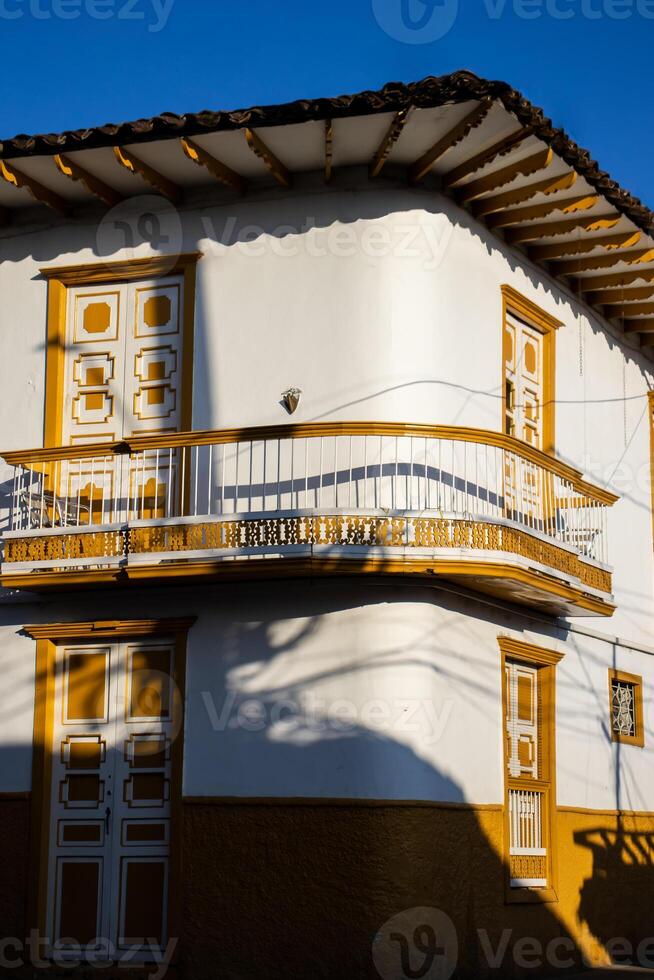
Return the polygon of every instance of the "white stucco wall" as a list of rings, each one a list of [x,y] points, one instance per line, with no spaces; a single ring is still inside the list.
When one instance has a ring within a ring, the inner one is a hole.
[[[0,732],[0,793],[30,789],[34,642],[19,634],[22,623],[128,617],[198,616],[188,639],[186,717],[183,790],[186,796],[252,796],[438,800],[452,802],[499,803],[503,800],[501,674],[498,635],[509,635],[565,653],[557,669],[557,792],[559,805],[603,809],[654,810],[654,765],[653,656],[505,612],[492,603],[462,598],[454,592],[422,587],[360,583],[317,582],[246,585],[111,596],[88,595],[2,610],[3,711]],[[646,747],[613,745],[609,735],[608,671],[611,666],[645,677]]]
[[[182,213],[181,234],[171,242],[182,250],[205,252],[198,268],[194,390],[194,428],[287,422],[279,401],[281,390],[295,384],[305,392],[294,420],[388,420],[501,428],[501,283],[508,283],[564,322],[557,334],[556,423],[558,454],[602,484],[607,481],[623,496],[610,514],[609,545],[618,608],[612,620],[593,620],[590,625],[634,644],[650,644],[654,603],[647,391],[653,377],[649,362],[606,332],[594,316],[450,202],[432,192],[362,186],[349,190],[249,198],[224,208],[198,207]],[[500,685],[495,623],[461,605],[449,608],[410,598],[401,605],[376,599],[322,612],[314,624],[310,595],[260,611],[269,590],[259,586],[238,601],[238,613],[218,602],[204,609],[190,640],[186,794],[400,796],[496,802],[501,798]],[[98,229],[90,223],[39,231],[8,229],[0,240],[0,447],[10,450],[42,444],[45,365],[46,285],[38,271],[41,266],[98,262]],[[614,747],[608,744],[607,670],[614,654],[608,643],[576,637],[559,669],[559,803],[615,807]],[[444,704],[454,705],[439,740],[428,741],[428,727],[383,738],[361,719],[355,736],[318,740],[310,750],[298,747],[314,736],[299,722],[279,722],[265,733],[227,731],[215,749],[202,692],[209,692],[219,712],[225,693],[271,697],[289,690],[296,696],[352,701],[359,707],[377,699],[428,699],[440,718]],[[105,619],[111,606],[144,614],[139,600],[55,598],[38,608],[5,604],[0,657],[7,689],[0,719],[0,791],[28,789],[34,664],[32,640],[16,636],[17,624],[38,619],[82,618],[82,607]],[[623,751],[620,791],[635,803],[653,792],[651,748]],[[651,693],[653,658],[620,648],[615,655],[621,668],[643,674]],[[149,615],[165,615],[182,600],[172,592],[165,600],[148,599]],[[146,245],[103,256],[111,260],[152,253]],[[528,623],[517,617],[503,619],[503,628],[520,633]],[[7,495],[11,470],[1,464],[0,491]],[[654,721],[648,704],[650,740],[654,742]]]

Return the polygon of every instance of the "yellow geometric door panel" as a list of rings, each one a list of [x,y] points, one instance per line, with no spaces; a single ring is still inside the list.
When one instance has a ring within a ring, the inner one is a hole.
[[[175,710],[172,681],[173,645],[160,641],[61,648],[57,651],[53,734],[47,935],[51,951],[63,959],[75,957],[81,945],[87,958],[118,958],[125,953],[143,962],[166,946],[170,834],[171,748]]]
[[[181,374],[183,331],[183,277],[119,284],[86,286],[69,289],[64,377],[63,422],[63,444],[79,444],[118,441],[133,434],[178,431],[181,420]],[[107,456],[104,461],[76,461],[70,464],[62,463],[56,483],[63,499],[92,523],[110,523],[122,519],[131,502],[140,501],[147,492],[149,473],[133,467],[125,457]],[[169,459],[167,479],[157,490],[157,506],[150,507],[151,516],[165,516],[176,475],[176,459]],[[112,512],[112,501],[118,501],[116,512]]]

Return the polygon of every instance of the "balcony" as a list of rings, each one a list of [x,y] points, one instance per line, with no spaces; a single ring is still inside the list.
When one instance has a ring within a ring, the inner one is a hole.
[[[483,430],[387,423],[328,423],[135,436],[121,442],[6,453],[4,458],[14,469],[11,510],[3,537],[2,585],[35,591],[140,582],[365,574],[444,579],[558,615],[610,615],[613,611],[606,539],[606,510],[618,498],[584,480],[578,471],[508,436]]]

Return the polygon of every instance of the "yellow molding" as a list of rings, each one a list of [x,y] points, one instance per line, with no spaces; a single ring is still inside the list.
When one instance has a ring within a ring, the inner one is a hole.
[[[200,250],[195,252],[167,255],[156,255],[147,257],[87,264],[43,267],[39,269],[39,273],[48,280],[57,280],[64,286],[78,286],[125,281],[132,281],[143,278],[154,278],[182,273],[188,265],[197,263],[204,255]]]
[[[508,284],[503,284],[500,288],[504,298],[512,309],[519,315],[526,317],[533,325],[542,329],[557,329],[563,325],[563,321],[558,320],[558,319],[544,310]]]
[[[172,634],[188,631],[196,621],[196,617],[185,617],[187,618],[116,620],[36,624],[22,626],[23,632],[34,639],[58,640],[83,637],[94,639],[112,637],[126,637]]]
[[[393,147],[399,138],[413,111],[413,105],[398,111],[395,115],[378,148],[369,166],[369,176],[372,180],[380,174]]]
[[[645,743],[644,734],[643,701],[642,691],[643,683],[642,676],[611,668],[608,672],[609,718],[612,742],[627,744],[643,748]],[[617,681],[632,685],[634,689],[634,706],[636,735],[624,735],[614,731],[612,721],[613,704],[612,699],[612,681]]]
[[[565,584],[555,577],[529,569],[514,566],[507,562],[464,561],[455,559],[439,560],[416,560],[376,558],[356,559],[314,555],[306,558],[285,557],[277,560],[255,561],[248,559],[193,561],[170,561],[165,564],[133,566],[120,571],[86,572],[43,571],[32,574],[5,574],[0,580],[3,587],[39,592],[51,590],[85,589],[107,585],[124,585],[152,580],[159,584],[172,583],[189,579],[226,580],[232,581],[247,580],[261,581],[269,579],[371,575],[380,576],[403,576],[427,579],[437,577],[464,579],[474,578],[473,589],[484,592],[497,579],[506,579],[530,586],[578,609],[583,609],[594,615],[611,616],[616,609],[613,604]],[[494,585],[492,595],[499,591]]]
[[[450,149],[466,138],[468,134],[482,122],[492,107],[493,99],[485,98],[476,105],[467,115],[440,138],[413,164],[408,169],[407,174],[409,183],[414,184],[422,180],[442,156]]]
[[[200,796],[184,795],[183,800],[184,805],[239,806],[309,806],[385,808],[420,808],[490,812],[501,812],[503,808],[502,804],[484,804],[468,802],[453,802],[412,799],[377,799],[361,797],[356,798],[346,797],[308,797],[290,796],[286,797],[224,796]]]
[[[456,193],[456,199],[461,204],[465,204],[484,194],[497,189],[510,183],[519,176],[530,176],[551,166],[554,159],[553,151],[548,147],[543,147],[532,155],[509,165],[462,186]]]
[[[499,635],[497,638],[500,649],[505,656],[525,659],[528,662],[540,665],[555,665],[561,661],[565,655],[565,651],[561,652],[545,647],[524,641],[518,640],[511,636]]]
[[[584,480],[580,471],[542,451],[536,449],[516,438],[500,432],[466,427],[384,422],[328,422],[324,423],[305,423],[212,430],[202,430],[127,437],[122,442],[89,444],[75,447],[61,446],[0,452],[0,457],[11,465],[23,465],[60,459],[81,458],[142,451],[149,449],[232,443],[242,441],[262,441],[281,438],[297,439],[323,436],[344,435],[362,436],[369,435],[447,439],[488,445],[506,449],[570,481],[574,489],[601,503],[612,505],[620,499],[618,495]]]
[[[244,131],[247,143],[253,153],[261,159],[272,174],[278,184],[288,189],[292,188],[293,180],[291,175],[286,167],[277,157],[256,132],[246,127]]]

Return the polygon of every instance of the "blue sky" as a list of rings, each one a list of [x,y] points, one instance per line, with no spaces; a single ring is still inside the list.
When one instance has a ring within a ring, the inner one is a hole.
[[[649,91],[654,33],[654,0],[328,0],[113,0],[0,0],[0,35],[2,50],[0,136],[75,128],[153,115],[165,110],[179,112],[238,107],[376,88],[390,80],[408,81],[461,68],[510,82],[569,132],[616,179],[654,209],[654,178],[651,165],[654,148],[654,105]]]

